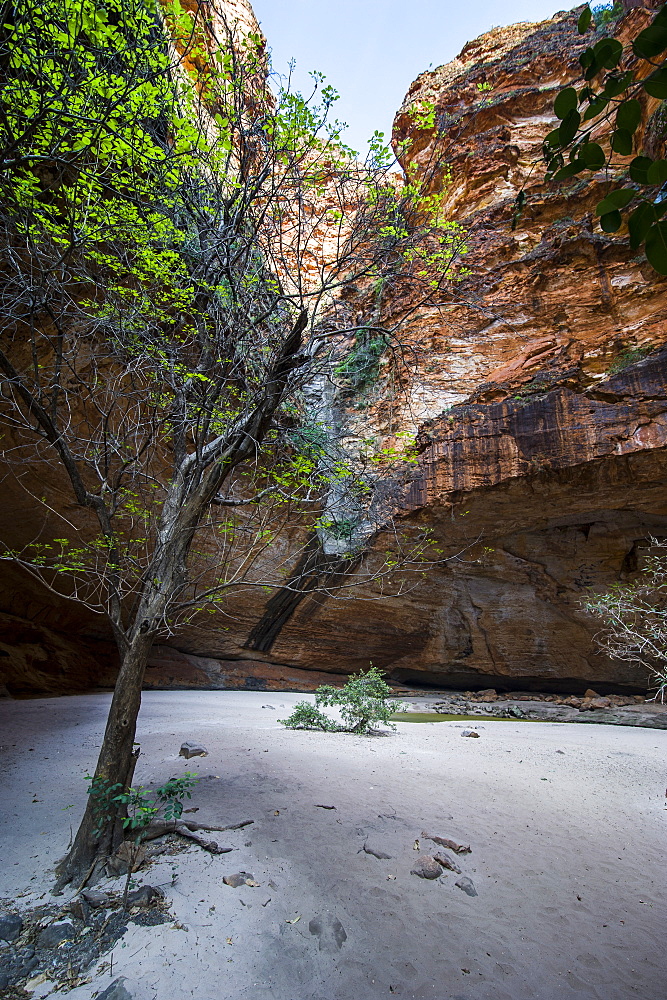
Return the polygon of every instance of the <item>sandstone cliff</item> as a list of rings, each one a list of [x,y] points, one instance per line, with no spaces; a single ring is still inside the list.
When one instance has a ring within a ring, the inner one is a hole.
[[[356,601],[250,595],[236,621],[191,628],[154,651],[146,682],[151,686],[315,687],[326,674],[342,675],[374,662],[398,681],[444,686],[616,690],[642,690],[646,679],[626,663],[614,663],[596,653],[591,639],[597,627],[579,609],[587,587],[605,587],[638,571],[649,533],[667,535],[667,284],[619,237],[607,237],[595,226],[591,212],[600,194],[595,184],[543,185],[539,163],[542,139],[553,126],[552,102],[558,89],[578,76],[577,56],[586,42],[577,35],[572,12],[545,22],[495,29],[468,45],[455,61],[417,78],[395,120],[396,142],[411,133],[411,145],[401,153],[405,165],[418,170],[436,157],[444,166],[434,183],[445,192],[449,214],[469,230],[468,277],[436,308],[425,309],[410,320],[409,336],[429,358],[410,377],[400,428],[417,434],[422,458],[404,513],[407,523],[431,527],[445,555],[460,554],[399,598],[382,602],[371,587]],[[0,604],[26,632],[0,634],[4,678],[10,690],[62,690],[109,681],[114,655],[100,626],[13,574],[6,575]],[[436,102],[435,127],[415,135],[412,115],[424,100]],[[350,412],[347,418],[383,430],[380,410],[369,415]],[[513,230],[514,201],[525,185],[527,207]],[[629,36],[647,12],[634,9],[620,28]],[[398,314],[412,303],[389,298],[384,307]]]

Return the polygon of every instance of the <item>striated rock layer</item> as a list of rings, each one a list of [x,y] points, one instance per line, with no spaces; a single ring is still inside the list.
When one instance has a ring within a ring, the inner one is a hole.
[[[580,609],[587,590],[631,579],[641,566],[650,535],[667,536],[667,285],[622,238],[602,235],[592,219],[602,183],[544,186],[539,161],[543,136],[554,127],[553,100],[559,88],[578,77],[578,53],[589,41],[576,34],[576,11],[545,22],[495,29],[466,46],[457,59],[417,78],[396,118],[395,132],[404,165],[418,171],[437,160],[434,188],[443,192],[450,216],[469,229],[468,275],[437,307],[421,310],[409,321],[408,336],[427,359],[411,376],[399,425],[383,426],[380,406],[347,418],[385,434],[413,430],[422,454],[404,514],[405,522],[430,528],[448,560],[400,597],[383,601],[371,586],[355,601],[251,592],[233,618],[194,625],[154,650],[146,682],[150,687],[252,687],[309,689],[374,662],[398,682],[446,687],[618,692],[644,690],[647,678],[630,664],[614,662],[596,652],[592,639],[597,627]],[[14,618],[2,620],[0,677],[11,693],[61,691],[112,683],[114,649],[97,620],[41,591],[13,571],[6,575],[0,605]],[[664,142],[655,108],[648,106],[643,138],[657,149]],[[414,134],[414,111],[428,101],[435,103],[435,127]],[[618,27],[629,38],[651,15],[632,9]],[[400,317],[413,303],[390,297],[383,307]],[[516,194],[525,185],[527,205],[512,229]]]

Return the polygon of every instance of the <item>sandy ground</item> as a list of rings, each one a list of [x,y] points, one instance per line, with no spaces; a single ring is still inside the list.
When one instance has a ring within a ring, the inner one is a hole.
[[[372,1000],[396,995],[417,1000],[621,1000],[666,997],[664,958],[667,893],[664,878],[667,732],[604,726],[502,721],[399,724],[397,734],[382,739],[287,731],[277,723],[302,695],[233,692],[153,692],[145,695],[137,736],[143,748],[134,783],[150,784],[191,769],[202,776],[193,796],[196,820],[227,824],[253,818],[253,826],[217,837],[236,850],[214,857],[192,845],[185,854],[161,858],[142,878],[166,888],[178,925],[131,929],[114,950],[113,978],[125,976],[136,1000]],[[51,866],[63,854],[85,799],[83,775],[94,766],[109,699],[105,694],[0,704],[2,758],[0,896],[15,896],[19,908],[48,893]],[[457,859],[479,892],[472,898],[456,887],[455,873],[430,883],[411,874],[422,829],[471,844],[473,852]],[[67,995],[72,1000],[89,1000],[113,981],[107,971]],[[186,761],[176,753],[185,739],[202,740],[210,756]],[[242,870],[253,874],[260,887],[229,888],[221,877]],[[382,861],[362,851],[365,842],[392,856]],[[478,728],[481,739],[461,738],[463,728]],[[49,994],[45,984],[34,997]]]

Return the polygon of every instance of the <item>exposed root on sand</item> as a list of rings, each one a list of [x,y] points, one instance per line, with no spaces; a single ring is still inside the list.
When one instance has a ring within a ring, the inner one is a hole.
[[[247,820],[240,823],[223,826],[214,826],[180,818],[171,820],[159,819],[154,819],[142,833],[141,838],[142,842],[159,838],[168,834],[174,833],[193,841],[205,850],[215,854],[228,853],[234,849],[230,847],[220,846],[217,842],[202,835],[201,831],[212,832],[220,832],[236,830],[252,824],[254,820]]]

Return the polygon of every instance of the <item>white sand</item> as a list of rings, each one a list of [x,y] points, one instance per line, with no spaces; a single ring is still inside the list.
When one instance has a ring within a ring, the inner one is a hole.
[[[301,695],[233,692],[154,692],[146,694],[138,728],[142,751],[134,783],[160,781],[189,769],[203,776],[193,796],[197,820],[221,823],[253,819],[255,825],[217,838],[235,847],[234,853],[213,857],[192,846],[186,854],[163,858],[141,877],[151,884],[165,884],[177,918],[188,929],[133,927],[115,949],[113,977],[127,976],[136,1000],[368,1000],[395,995],[422,1000],[546,1000],[660,998],[667,996],[664,958],[667,894],[664,878],[667,732],[606,726],[485,721],[477,724],[481,739],[461,738],[464,723],[400,724],[398,734],[379,739],[288,731],[277,724]],[[84,802],[83,774],[94,766],[109,699],[103,695],[0,703],[2,758],[2,823],[0,896],[16,896],[20,908],[49,890],[50,867],[64,852]],[[461,867],[480,893],[472,899],[455,886],[456,874],[431,883],[410,875],[422,829],[472,844],[472,854],[458,858]],[[176,755],[183,739],[202,740],[211,754],[187,762]],[[108,972],[68,994],[73,1000],[87,1000],[112,982]],[[250,871],[261,886],[233,889],[221,883],[223,874]],[[366,839],[393,857],[383,861],[360,851]],[[170,886],[171,864],[178,865],[178,880]]]

